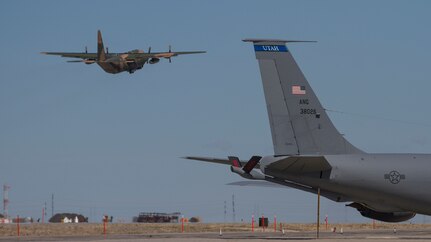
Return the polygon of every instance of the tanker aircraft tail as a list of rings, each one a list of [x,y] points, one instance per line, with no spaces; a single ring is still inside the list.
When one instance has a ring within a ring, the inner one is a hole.
[[[348,142],[336,129],[291,54],[285,44],[288,42],[301,42],[299,41],[273,40],[256,39],[246,39],[245,42],[253,42],[256,56],[259,64],[270,124],[275,155],[295,155],[310,154],[314,155],[333,154],[350,154],[361,153],[361,151]]]
[[[417,213],[431,215],[431,193],[428,188],[431,181],[431,155],[425,154],[368,154],[355,147],[341,135],[330,120],[326,112],[286,46],[289,42],[310,42],[300,41],[265,39],[246,39],[245,42],[252,42],[260,69],[275,154],[262,157],[254,156],[248,161],[232,156],[227,159],[204,157],[184,157],[189,159],[231,165],[231,171],[247,179],[261,180],[252,182],[230,183],[235,185],[277,184],[313,193],[318,193],[331,200],[338,202],[352,202],[346,205],[355,208],[365,217],[388,222],[398,222],[410,219]]]

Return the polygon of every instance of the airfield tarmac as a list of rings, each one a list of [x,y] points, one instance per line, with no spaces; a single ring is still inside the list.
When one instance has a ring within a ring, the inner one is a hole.
[[[387,230],[380,231],[372,230],[366,231],[352,231],[342,234],[338,233],[324,232],[320,234],[320,238],[316,240],[316,232],[288,232],[283,235],[281,232],[273,233],[275,232],[258,232],[254,233],[248,232],[238,232],[218,233],[178,233],[131,235],[112,234],[104,236],[105,235],[65,236],[52,236],[24,237],[1,237],[0,241],[88,241],[104,241],[115,242],[126,241],[135,242],[142,241],[165,242],[171,242],[176,241],[181,242],[192,241],[209,242],[218,241],[243,242],[252,240],[253,242],[274,241],[305,241],[309,240],[330,241],[347,241],[351,242],[364,241],[424,241],[431,241],[431,230],[412,230],[395,232]]]
[[[177,241],[180,242],[192,241],[211,242],[216,241],[243,242],[252,240],[253,242],[268,241],[299,241],[316,240],[316,232],[307,231],[303,232],[287,232],[283,234],[280,232],[231,232],[219,234],[214,232],[202,233],[166,233],[152,234],[130,235],[99,235],[95,236],[91,235],[85,236],[59,236],[47,237],[43,236],[33,237],[0,237],[0,241],[89,241],[105,241],[114,242],[125,241],[136,242],[140,241],[169,242]],[[431,241],[431,229],[425,230],[405,230],[394,232],[390,230],[365,230],[351,231],[343,233],[321,232],[319,241],[347,241],[351,242],[364,241]]]
[[[73,226],[58,224],[46,224],[42,226],[35,224],[27,227],[35,227],[40,232],[41,228],[52,227],[58,229],[62,227],[75,232],[64,235],[44,233],[38,235],[32,234],[25,234],[18,237],[14,235],[10,235],[4,234],[0,236],[0,242],[3,241],[108,241],[112,242],[123,241],[137,242],[138,241],[170,242],[177,241],[181,242],[190,241],[200,241],[204,242],[221,241],[237,242],[253,240],[257,242],[262,241],[299,241],[316,240],[316,232],[311,229],[313,225],[301,226],[299,230],[285,230],[284,235],[281,231],[273,232],[263,232],[257,228],[255,232],[247,231],[236,231],[222,232],[221,236],[219,232],[187,232],[183,233],[173,232],[164,233],[159,230],[149,231],[139,234],[122,234],[120,230],[105,235],[101,234],[88,234],[80,232],[83,225]],[[346,226],[342,235],[339,231],[335,233],[325,230],[320,233],[319,241],[347,241],[351,242],[362,241],[431,241],[431,225],[406,225],[399,226],[396,231],[388,226],[386,226],[376,229],[362,228],[364,227],[354,225]],[[87,224],[86,226],[99,226],[96,224]],[[1,227],[0,230],[4,232],[6,227]],[[30,229],[23,227],[24,231]],[[234,230],[242,229],[240,226]],[[12,224],[9,228],[14,227]],[[202,229],[202,226],[197,227]]]

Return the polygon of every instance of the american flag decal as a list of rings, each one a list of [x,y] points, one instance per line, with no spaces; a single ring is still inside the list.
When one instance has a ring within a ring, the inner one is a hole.
[[[305,95],[306,93],[305,86],[301,86],[296,85],[292,86],[292,94],[295,95]]]

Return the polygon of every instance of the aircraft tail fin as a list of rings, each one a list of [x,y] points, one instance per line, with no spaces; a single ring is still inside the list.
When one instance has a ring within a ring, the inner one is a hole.
[[[334,154],[343,154],[364,153],[348,142],[337,130],[331,121],[305,77],[301,71],[287,47],[285,43],[292,42],[311,42],[309,41],[299,41],[256,39],[246,39],[245,42],[253,42],[255,53],[259,64],[271,130],[275,155],[298,155],[311,154],[315,155]]]
[[[260,156],[253,156],[246,164],[243,168],[244,172],[249,173],[254,169],[257,164],[258,164],[262,157]]]
[[[103,40],[102,39],[102,35],[100,30],[98,30],[97,48],[97,57],[98,61],[102,61],[106,60],[106,56],[104,48]]]

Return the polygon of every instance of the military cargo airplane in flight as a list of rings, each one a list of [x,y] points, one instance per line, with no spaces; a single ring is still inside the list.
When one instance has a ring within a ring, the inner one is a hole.
[[[86,64],[91,64],[96,63],[106,72],[114,74],[126,71],[131,74],[138,70],[143,68],[144,64],[155,64],[159,62],[161,58],[168,59],[171,64],[171,58],[179,55],[192,54],[207,53],[203,51],[172,52],[169,45],[169,52],[151,52],[151,46],[146,54],[143,50],[134,50],[123,53],[109,53],[108,48],[106,48],[106,53],[105,50],[100,29],[98,32],[97,47],[97,53],[88,53],[86,48],[85,52],[80,53],[78,52],[41,52],[42,54],[53,55],[58,55],[63,57],[79,58],[83,60],[71,60],[66,62],[73,63],[78,63],[82,62]]]
[[[262,180],[268,185],[273,184],[282,185],[317,194],[337,202],[343,202],[359,211],[362,216],[386,222],[399,222],[408,220],[418,214],[431,215],[431,154],[375,154],[367,153],[354,146],[337,131],[287,47],[286,43],[298,41],[262,39],[246,39],[245,42],[252,42],[260,69],[273,143],[274,155],[264,156],[254,156],[248,161],[242,161],[232,155],[228,159],[204,157],[184,157],[188,159],[231,165],[231,171],[247,179]],[[254,181],[250,181],[249,185],[253,185]]]

